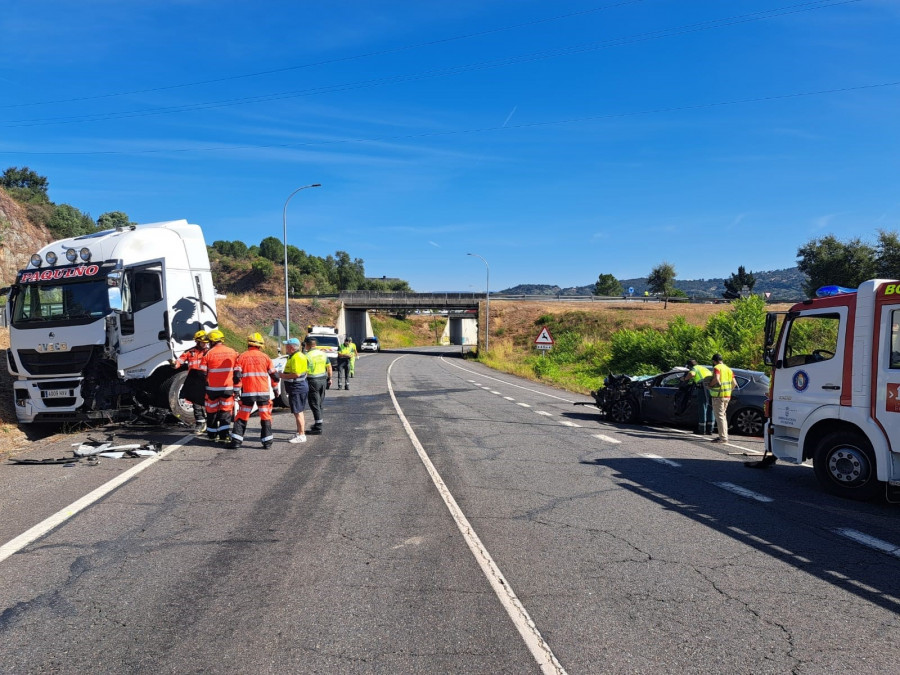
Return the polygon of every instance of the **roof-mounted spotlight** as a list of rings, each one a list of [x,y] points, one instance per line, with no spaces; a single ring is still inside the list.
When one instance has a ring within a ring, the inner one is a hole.
[[[86,262],[90,261],[91,257],[91,252],[86,246],[80,250],[80,259]]]
[[[52,265],[56,264],[58,259],[56,253],[50,251],[46,254],[45,258],[48,264]]]
[[[35,267],[39,267],[42,265],[43,261],[42,257],[38,254],[33,254],[30,260],[30,264]]]
[[[66,250],[66,258],[70,263],[74,263],[77,259],[78,254],[74,248],[70,248]]]

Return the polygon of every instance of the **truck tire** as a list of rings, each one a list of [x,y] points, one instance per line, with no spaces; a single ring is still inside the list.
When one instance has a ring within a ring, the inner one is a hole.
[[[883,485],[877,478],[875,454],[868,439],[860,433],[849,431],[840,431],[830,434],[822,439],[814,455],[814,472],[823,489],[831,494],[844,498],[862,501],[875,499],[883,490]]]
[[[623,397],[611,403],[609,410],[609,416],[615,423],[631,423],[637,421],[637,406],[633,399],[629,397]]]
[[[161,387],[161,393],[167,402],[169,411],[180,421],[187,424],[194,424],[194,418],[192,404],[180,397],[180,393],[188,374],[187,369],[176,373],[164,381]]]

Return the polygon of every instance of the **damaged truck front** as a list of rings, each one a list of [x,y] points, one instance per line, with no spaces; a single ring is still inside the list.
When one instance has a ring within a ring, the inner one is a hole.
[[[125,420],[150,408],[169,409],[178,418],[190,416],[190,406],[179,397],[186,372],[175,372],[168,362],[193,345],[193,333],[218,327],[214,293],[206,244],[199,226],[177,221],[123,227],[53,242],[34,255],[9,290],[5,317],[9,330],[8,368],[14,379],[14,399],[18,423],[78,421],[88,419]]]

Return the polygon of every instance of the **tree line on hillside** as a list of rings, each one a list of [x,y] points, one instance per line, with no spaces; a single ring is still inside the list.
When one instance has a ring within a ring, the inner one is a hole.
[[[95,222],[90,215],[69,204],[57,204],[51,201],[48,196],[49,182],[47,178],[38,174],[27,167],[11,167],[6,169],[0,178],[0,185],[13,199],[22,204],[30,221],[35,224],[43,227],[58,239],[88,234],[125,225],[132,224],[127,215],[120,211],[112,211],[101,214]]]
[[[84,235],[134,224],[123,211],[103,212],[95,222],[90,215],[69,204],[55,204],[48,197],[49,180],[27,167],[8,167],[0,177],[0,185],[11,197],[24,206],[27,216],[34,224],[44,227],[57,239]],[[388,292],[410,292],[409,282],[398,279],[369,279],[365,277],[364,262],[361,258],[352,259],[347,252],[339,251],[324,258],[308,254],[295,246],[287,245],[287,251],[289,292],[293,295],[333,294],[345,290],[362,290]],[[248,246],[240,241],[216,241],[208,248],[213,266],[214,283],[219,284],[217,265],[224,272],[247,276],[258,281],[268,281],[274,276],[276,264],[283,265],[286,250],[281,240],[274,237],[265,237],[258,246]]]
[[[844,242],[831,235],[809,241],[797,250],[797,269],[806,277],[801,286],[807,297],[814,297],[817,289],[829,285],[834,285],[855,288],[868,279],[877,278],[896,279],[900,273],[900,234],[895,231],[879,230],[876,243],[868,243],[857,237]],[[652,269],[646,279],[647,291],[667,299],[687,295],[684,291],[676,286],[676,271],[674,265],[664,261]],[[756,276],[742,265],[724,281],[725,291],[721,294],[724,299],[736,299],[747,293],[752,293],[757,282]],[[599,275],[593,290],[595,295],[614,296],[622,295],[624,291],[621,283],[614,275],[604,273]]]
[[[345,291],[361,290],[383,292],[411,292],[408,282],[398,279],[368,279],[365,275],[364,262],[361,258],[352,259],[345,250],[323,257],[311,255],[289,243],[286,250],[288,267],[288,286],[290,295],[325,295]],[[261,281],[268,281],[274,277],[276,265],[284,266],[285,248],[282,240],[271,236],[263,239],[259,245],[248,246],[242,241],[214,241],[210,247],[211,259],[215,265],[221,265],[226,272],[252,273]]]

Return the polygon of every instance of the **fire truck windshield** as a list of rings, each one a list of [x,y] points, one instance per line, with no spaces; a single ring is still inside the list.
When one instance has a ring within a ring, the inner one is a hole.
[[[83,322],[99,319],[110,312],[108,300],[107,284],[105,279],[92,279],[94,280],[51,285],[37,284],[24,284],[19,286],[13,299],[12,316],[12,325],[18,327],[34,323]]]

